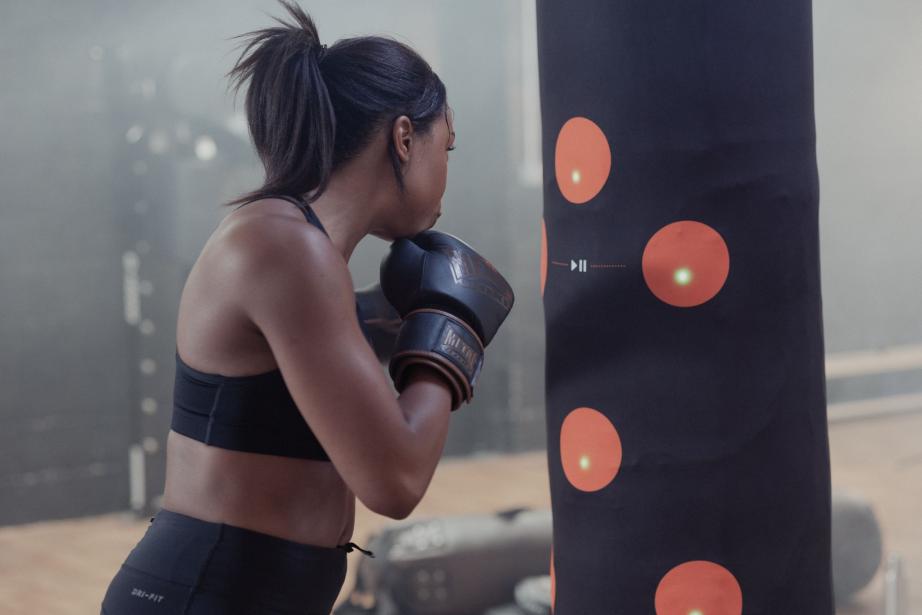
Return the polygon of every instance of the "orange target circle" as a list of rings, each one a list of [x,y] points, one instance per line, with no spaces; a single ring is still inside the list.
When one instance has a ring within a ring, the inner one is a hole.
[[[564,473],[569,482],[577,489],[588,492],[600,490],[609,484],[615,477],[619,471],[622,459],[622,446],[619,434],[609,419],[599,411],[590,408],[580,407],[570,412],[564,419],[560,433],[560,456]]]
[[[648,242],[642,255],[642,269],[645,282],[653,294],[665,303],[678,307],[692,307],[707,302],[721,290],[729,274],[729,253],[726,243],[718,232],[706,224],[687,220],[672,223],[657,231]]]
[[[612,161],[610,146],[602,130],[597,124],[585,117],[573,117],[563,125],[558,135],[555,152],[555,171],[557,183],[562,194],[572,204],[584,204],[596,196],[603,188],[610,174]]]
[[[743,601],[741,588],[734,575],[722,566],[712,562],[699,560],[683,563],[670,570],[660,581],[655,594],[655,607],[656,615],[741,615]]]

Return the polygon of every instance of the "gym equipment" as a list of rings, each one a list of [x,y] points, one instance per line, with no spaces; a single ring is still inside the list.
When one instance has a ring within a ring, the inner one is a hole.
[[[370,538],[367,548],[375,553],[375,559],[363,558],[359,561],[355,586],[346,602],[335,611],[336,615],[354,615],[360,613],[373,613],[377,615],[472,615],[513,600],[515,587],[522,579],[546,573],[550,553],[551,511],[516,508],[487,515],[462,515],[395,523]]]

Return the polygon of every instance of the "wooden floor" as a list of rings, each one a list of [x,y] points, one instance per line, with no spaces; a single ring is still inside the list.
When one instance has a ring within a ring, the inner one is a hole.
[[[0,528],[0,615],[95,615],[109,581],[148,526],[148,519],[136,520],[126,512],[87,518]],[[900,552],[913,585],[908,615],[922,615],[922,426],[920,415],[830,426],[830,437],[834,487],[845,488],[869,498],[882,525],[887,552]],[[544,452],[442,461],[434,477],[430,490],[410,519],[436,515],[491,512],[517,506],[550,507],[546,453]],[[883,578],[880,572],[872,583],[858,595],[853,605],[839,606],[838,615],[881,615]],[[372,513],[358,504],[354,542],[364,546],[366,536],[392,521]],[[365,556],[356,551],[349,555],[349,570],[339,602],[352,586],[357,559]]]
[[[149,518],[137,520],[129,513],[115,513],[88,518],[38,523],[0,528],[0,615],[97,615],[102,598],[109,583],[130,550],[142,536],[149,524]],[[541,452],[516,455],[486,456],[460,460],[448,459],[440,463],[425,497],[409,519],[449,514],[483,513],[520,506],[550,508],[550,499],[546,455]],[[367,536],[393,521],[370,511],[357,502],[354,542],[365,547]],[[347,577],[336,604],[342,601],[354,583],[354,576],[358,560],[365,556],[356,550],[348,555],[349,563]]]

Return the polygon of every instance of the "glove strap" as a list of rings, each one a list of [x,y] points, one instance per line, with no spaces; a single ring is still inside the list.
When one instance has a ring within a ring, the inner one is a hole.
[[[437,309],[425,308],[410,312],[406,316],[397,338],[389,369],[398,391],[403,390],[403,377],[407,366],[416,363],[425,363],[437,369],[449,382],[453,391],[453,410],[472,399],[474,386],[479,376],[483,361],[483,344],[472,328],[462,320],[451,314]]]

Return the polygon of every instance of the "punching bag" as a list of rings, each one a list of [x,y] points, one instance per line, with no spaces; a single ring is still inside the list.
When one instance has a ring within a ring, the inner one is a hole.
[[[813,96],[811,1],[750,2],[746,0],[537,0],[544,171],[544,213],[541,284],[546,320],[547,430],[553,525],[550,568],[555,615],[833,615],[830,551],[830,483],[818,245],[818,193]]]

